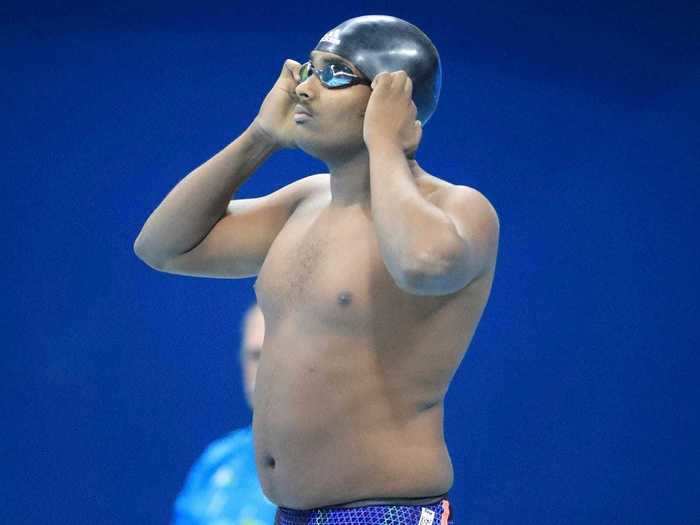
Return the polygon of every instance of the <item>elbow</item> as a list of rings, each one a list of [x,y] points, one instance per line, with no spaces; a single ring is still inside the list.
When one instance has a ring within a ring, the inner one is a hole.
[[[159,271],[163,271],[165,265],[165,261],[162,257],[158,257],[156,253],[149,246],[144,240],[142,234],[139,235],[134,242],[133,249],[135,256],[150,267]]]
[[[416,295],[446,295],[457,291],[462,287],[461,283],[454,282],[455,269],[460,265],[463,252],[455,247],[442,250],[421,250],[405,260],[396,274],[394,279],[398,287],[404,291]]]

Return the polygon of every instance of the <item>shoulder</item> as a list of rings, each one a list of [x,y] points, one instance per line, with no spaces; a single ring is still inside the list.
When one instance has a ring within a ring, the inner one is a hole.
[[[497,240],[500,229],[500,221],[496,209],[485,195],[471,187],[451,184],[451,188],[442,188],[436,198],[441,201],[441,208],[455,220],[463,225],[468,222],[472,230],[478,229],[482,234]]]
[[[320,173],[307,176],[291,183],[286,187],[298,193],[302,197],[308,197],[330,190],[330,175],[326,173]]]
[[[301,204],[317,197],[328,193],[330,188],[330,175],[322,173],[308,176],[294,181],[284,186],[264,198],[271,204],[276,203],[282,205],[290,214]]]
[[[330,197],[330,175],[326,173],[321,173],[308,176],[291,183],[289,187],[294,193],[291,212],[301,209],[305,209],[310,206],[314,206],[329,199]]]
[[[321,173],[308,176],[300,180],[305,187],[305,198],[314,198],[328,195],[330,191],[330,174],[326,173]]]
[[[452,221],[460,236],[467,241],[476,252],[480,254],[483,262],[495,260],[497,254],[500,231],[500,221],[496,209],[487,197],[476,189],[468,186],[452,184],[437,178],[437,182],[433,181],[433,190],[426,198],[448,215]]]
[[[225,459],[231,455],[248,449],[253,446],[252,428],[250,426],[238,429],[210,443],[202,454],[202,459],[208,462],[218,462]]]
[[[209,481],[220,469],[236,465],[239,467],[243,464],[255,461],[251,459],[254,455],[252,436],[252,431],[249,426],[235,431],[210,443],[197,459],[188,473],[186,484],[190,489],[199,486],[206,485]]]
[[[476,189],[468,186],[448,184],[450,185],[438,189],[435,194],[435,199],[444,209],[459,213],[469,212],[470,216],[478,215],[497,224],[499,221],[497,212],[495,208],[488,198],[482,193]]]
[[[293,181],[279,188],[273,192],[268,194],[265,198],[276,200],[294,201],[301,200],[330,187],[330,175],[321,173],[307,176]]]
[[[478,214],[490,217],[491,220],[498,222],[498,216],[494,206],[491,203],[488,198],[475,188],[463,185],[456,185],[427,173],[424,173],[417,181],[420,190],[424,197],[437,206],[445,211],[449,210],[456,211],[470,209],[474,209]]]

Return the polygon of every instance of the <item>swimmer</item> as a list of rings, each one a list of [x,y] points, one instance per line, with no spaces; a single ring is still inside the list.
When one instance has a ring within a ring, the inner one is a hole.
[[[436,108],[442,82],[438,52],[425,34],[404,20],[385,16],[366,16],[348,20],[325,34],[304,64],[288,59],[254,120],[238,138],[179,182],[150,216],[135,242],[135,253],[154,269],[175,274],[228,278],[257,276],[255,291],[265,320],[266,332],[254,396],[253,426],[257,468],[265,495],[278,506],[276,523],[387,523],[444,524],[454,522],[447,496],[455,475],[443,434],[444,399],[451,381],[466,352],[490,295],[496,264],[499,230],[498,216],[487,198],[474,188],[455,185],[427,172],[415,159],[423,128]],[[264,197],[240,200],[234,194],[262,163],[280,149],[296,147],[325,163],[329,172],[306,176]]]

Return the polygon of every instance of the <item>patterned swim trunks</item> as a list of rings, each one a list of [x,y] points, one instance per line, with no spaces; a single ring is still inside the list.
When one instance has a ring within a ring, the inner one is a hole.
[[[328,507],[306,510],[297,510],[280,507],[277,511],[275,519],[275,525],[454,525],[450,504],[446,498],[436,503],[425,505],[373,505],[353,507]]]

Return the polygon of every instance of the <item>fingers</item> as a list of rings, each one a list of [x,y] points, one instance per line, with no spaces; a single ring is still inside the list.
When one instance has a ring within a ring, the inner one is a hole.
[[[404,92],[405,93],[409,96],[411,96],[412,92],[412,81],[410,77],[406,76],[403,88]]]
[[[291,59],[287,59],[284,63],[281,75],[291,77],[295,82],[299,83],[300,79],[299,75],[299,71],[301,67],[300,63]]]
[[[411,79],[404,70],[393,72],[383,72],[376,75],[372,82],[371,87],[373,91],[372,96],[397,102],[401,101],[400,104],[407,104],[406,112],[411,121],[415,120],[417,113],[417,108],[412,98],[412,92],[413,84]]]
[[[378,89],[389,89],[398,91],[402,91],[410,96],[412,93],[412,81],[405,71],[402,70],[394,72],[384,72],[377,74],[372,82],[371,87],[373,90]]]

